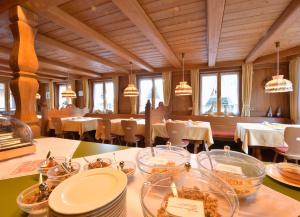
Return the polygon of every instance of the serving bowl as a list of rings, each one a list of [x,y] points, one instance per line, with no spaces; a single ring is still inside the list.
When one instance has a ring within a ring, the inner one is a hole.
[[[64,169],[62,164],[60,164],[48,170],[47,175],[49,180],[59,181],[60,182],[64,180],[73,175],[77,174],[80,170],[80,164],[77,162],[71,162],[71,167],[67,169],[71,170],[68,172]]]
[[[166,145],[159,145],[155,147],[148,147],[140,150],[136,157],[137,166],[143,175],[147,176],[158,173],[177,173],[183,170],[185,163],[190,161],[190,154],[188,151],[181,147]]]
[[[52,157],[52,156],[47,159],[42,161],[39,165],[38,172],[42,174],[43,175],[47,175],[48,170],[49,170],[54,167],[66,161],[66,158],[64,157]]]
[[[213,172],[217,176],[222,179],[227,183],[234,189],[237,194],[239,198],[243,198],[255,195],[257,191],[261,185],[265,176],[265,166],[262,162],[255,158],[246,154],[238,152],[226,150],[213,150],[208,152],[211,159],[212,168],[208,157],[207,152],[204,151],[199,153],[197,157],[200,167]]]
[[[183,172],[178,176],[175,177],[169,174],[155,174],[150,176],[143,185],[141,191],[141,201],[144,217],[154,217],[193,216],[215,216],[230,217],[237,216],[239,204],[237,196],[233,189],[223,181],[208,171],[203,169],[195,170],[197,169],[191,169]],[[192,206],[182,206],[182,204],[192,204]],[[192,207],[194,209],[187,209]]]
[[[85,169],[83,170],[88,170],[92,169],[101,168],[111,167],[112,165],[112,160],[109,158],[98,158],[94,160],[89,162],[90,163],[85,164],[83,168]]]
[[[118,163],[117,161],[117,166],[120,170],[126,174],[128,178],[133,177],[136,169],[136,164],[134,162],[130,161],[119,161]]]
[[[21,210],[27,213],[34,215],[44,215],[47,213],[48,207],[48,197],[44,198],[44,199],[37,202],[36,199],[37,198],[40,191],[40,184],[35,184],[22,191],[18,196],[16,200],[17,203]],[[45,182],[47,183],[49,190],[50,194],[57,184],[56,182],[49,181]]]

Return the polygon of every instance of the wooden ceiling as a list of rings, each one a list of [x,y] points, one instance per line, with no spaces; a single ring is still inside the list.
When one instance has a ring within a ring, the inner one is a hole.
[[[232,61],[245,62],[263,61],[274,61],[273,54],[275,50],[274,41],[281,41],[281,50],[286,50],[285,57],[290,54],[299,55],[300,37],[300,0],[125,0],[24,0],[20,1],[3,0],[0,6],[0,74],[10,76],[10,70],[8,64],[9,54],[13,39],[9,29],[8,8],[15,4],[20,4],[36,12],[39,16],[39,22],[37,27],[36,50],[39,59],[40,67],[38,73],[40,77],[57,80],[66,79],[69,72],[73,78],[87,77],[95,78],[116,73],[128,73],[130,68],[129,62],[133,62],[135,71],[160,72],[164,69],[177,69],[181,67],[180,53],[184,52],[186,65],[192,67],[212,67],[224,65],[228,66]],[[294,52],[288,52],[292,48]]]

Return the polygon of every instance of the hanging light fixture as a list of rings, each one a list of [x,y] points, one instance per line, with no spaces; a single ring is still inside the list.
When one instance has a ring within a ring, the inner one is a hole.
[[[268,81],[265,86],[265,92],[268,93],[276,93],[285,92],[289,92],[293,91],[292,81],[282,78],[285,76],[279,74],[279,51],[280,43],[278,42],[276,42],[277,58],[277,74],[274,76],[272,76],[272,80]]]
[[[132,62],[130,62],[131,68],[130,74],[129,77],[129,82],[128,86],[124,89],[124,96],[127,97],[135,97],[139,95],[139,91],[136,87],[131,80],[132,78]]]
[[[36,98],[37,100],[41,99],[41,95],[38,93],[36,93]]]
[[[184,82],[184,53],[182,53],[182,75],[183,73],[182,81],[177,85],[176,86],[175,91],[175,95],[178,96],[183,96],[192,95],[192,87],[190,85],[189,86],[185,80]]]
[[[69,79],[69,71],[68,73],[68,82],[67,89],[61,93],[62,97],[69,98],[76,98],[76,94],[74,90],[73,92]]]

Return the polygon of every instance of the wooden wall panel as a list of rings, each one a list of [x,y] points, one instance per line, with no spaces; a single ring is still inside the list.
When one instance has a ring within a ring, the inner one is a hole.
[[[254,75],[252,91],[251,108],[252,109],[251,114],[253,116],[265,116],[270,105],[273,111],[274,116],[279,106],[281,107],[282,111],[282,116],[287,118],[290,116],[289,109],[289,93],[285,93],[267,94],[264,90],[264,86],[267,81],[271,80],[272,76],[276,74],[276,70],[275,66],[271,68],[259,69],[254,69]],[[288,64],[281,64],[280,70],[280,74],[283,74],[285,78],[288,78]]]
[[[75,91],[77,95],[77,97],[75,101],[75,103],[76,107],[83,108],[84,108],[84,98],[83,96],[79,96],[78,93],[78,91],[82,91],[83,89],[82,80],[76,80],[75,83]]]
[[[127,87],[128,83],[128,76],[122,76],[120,77],[119,78],[119,113],[122,114],[130,114],[131,112],[131,108],[130,101],[128,97],[124,97],[123,94],[124,89]]]

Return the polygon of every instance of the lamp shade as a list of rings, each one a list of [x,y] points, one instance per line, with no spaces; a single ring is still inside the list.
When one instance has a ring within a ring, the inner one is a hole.
[[[62,97],[69,98],[76,98],[76,93],[72,90],[70,85],[69,85],[66,90],[62,92]]]
[[[175,95],[178,96],[183,96],[192,95],[192,87],[188,85],[186,81],[182,81],[177,85],[176,86],[175,91]]]
[[[292,82],[288,80],[283,78],[285,76],[281,75],[275,75],[277,76],[272,76],[272,80],[268,81],[265,86],[265,92],[268,93],[276,93],[285,92],[289,92],[293,91],[293,87]]]
[[[139,91],[138,90],[135,86],[134,84],[128,84],[128,85],[124,90],[124,96],[129,97],[135,97],[139,95]]]
[[[41,95],[38,93],[36,93],[36,98],[37,100],[41,99]]]

